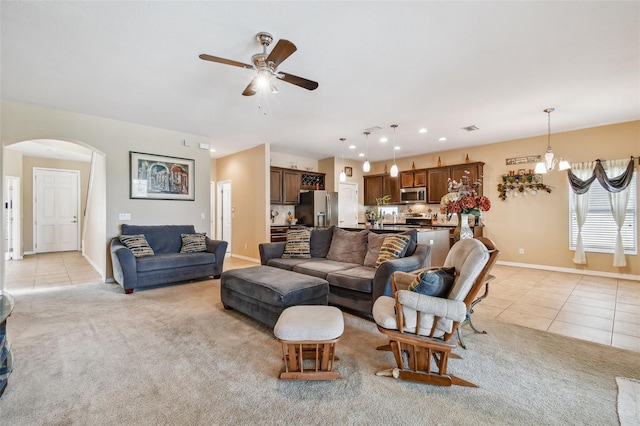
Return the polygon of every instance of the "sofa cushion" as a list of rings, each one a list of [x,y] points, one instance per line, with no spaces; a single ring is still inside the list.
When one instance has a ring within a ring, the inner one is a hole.
[[[357,232],[348,231],[338,228],[334,228],[332,238],[331,245],[326,257],[329,260],[341,262],[354,263],[362,265],[367,251],[368,230],[357,231]]]
[[[137,259],[137,271],[140,272],[152,271],[190,266],[211,264],[212,268],[216,258],[215,254],[207,252],[198,252],[196,253],[183,254],[179,253],[171,253],[157,254],[154,256],[142,257]]]
[[[206,233],[195,233],[193,234],[181,234],[181,244],[180,253],[189,253],[207,251],[206,240]]]
[[[376,261],[376,268],[385,261],[396,259],[403,257],[407,250],[411,237],[408,235],[399,234],[395,235],[389,235],[385,237],[378,257]]]
[[[122,234],[130,235],[133,234],[144,234],[149,244],[156,254],[161,253],[178,253],[181,246],[181,234],[191,234],[195,233],[195,229],[193,225],[136,225],[122,224]]]
[[[142,234],[136,234],[132,235],[120,235],[119,238],[122,243],[132,252],[135,257],[153,256],[155,254],[153,250],[149,245],[144,235]]]
[[[363,265],[370,267],[376,267],[376,261],[379,255],[380,249],[384,240],[388,234],[369,232],[368,237],[368,246]]]
[[[443,298],[447,297],[453,285],[455,278],[455,267],[443,268],[426,270],[417,275],[416,277],[409,286],[408,290],[431,296]]]
[[[359,266],[358,264],[319,259],[318,261],[308,262],[301,263],[293,267],[292,271],[307,275],[318,277],[324,279],[328,273],[344,269],[348,269]]]
[[[372,284],[375,273],[375,269],[371,267],[361,266],[356,266],[356,267],[328,273],[326,279],[329,283],[329,285],[370,294],[372,293]]]
[[[269,266],[287,270],[291,271],[294,266],[305,263],[309,262],[318,261],[325,261],[324,258],[297,259],[273,258],[267,261],[266,265]]]
[[[311,232],[310,245],[310,253],[312,258],[326,258],[328,252],[330,247],[333,233],[334,226],[327,228],[313,228]]]
[[[405,231],[400,234],[401,235],[408,235],[412,238],[411,239],[408,246],[406,251],[403,257],[406,257],[411,256],[415,253],[417,246],[417,230],[415,229],[410,229],[412,230]]]
[[[281,258],[287,259],[307,259],[311,258],[310,245],[311,231],[307,228],[304,229],[288,230],[286,236],[287,239],[285,248]]]

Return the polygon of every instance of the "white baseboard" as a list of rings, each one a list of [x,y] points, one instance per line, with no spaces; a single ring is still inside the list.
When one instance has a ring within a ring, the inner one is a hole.
[[[561,267],[557,267],[545,265],[528,264],[524,263],[513,262],[497,261],[496,264],[500,265],[518,267],[551,271],[584,275],[595,276],[628,280],[633,280],[640,281],[640,275],[626,274],[597,271],[583,270]]]
[[[236,254],[231,254],[231,257],[253,262],[260,263],[260,259],[257,259],[249,257]]]

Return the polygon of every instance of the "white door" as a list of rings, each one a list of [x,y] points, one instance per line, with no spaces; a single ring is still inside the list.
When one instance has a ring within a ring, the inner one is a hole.
[[[213,180],[210,183],[210,230],[209,234],[212,239],[216,238],[215,228],[215,222],[216,212],[215,208],[216,202],[216,184]]]
[[[355,227],[358,223],[358,187],[357,183],[349,182],[340,182],[338,192],[338,227]]]
[[[5,185],[4,217],[5,231],[6,231],[4,244],[5,252],[5,260],[14,259],[21,259],[20,234],[20,227],[21,207],[20,202],[21,198],[20,193],[20,177],[5,176]]]
[[[78,250],[79,220],[79,202],[78,198],[79,190],[79,171],[46,169],[34,168],[34,216],[35,222],[34,227],[35,233],[34,238],[35,242],[34,249],[36,253]]]
[[[217,224],[217,239],[226,241],[228,242],[227,253],[231,253],[232,233],[232,217],[233,211],[231,201],[231,181],[218,182],[217,211],[217,215],[218,219]]]

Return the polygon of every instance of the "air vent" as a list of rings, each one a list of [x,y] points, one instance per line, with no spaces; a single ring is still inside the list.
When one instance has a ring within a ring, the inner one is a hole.
[[[475,125],[471,125],[469,126],[460,128],[468,132],[479,130],[479,128]]]

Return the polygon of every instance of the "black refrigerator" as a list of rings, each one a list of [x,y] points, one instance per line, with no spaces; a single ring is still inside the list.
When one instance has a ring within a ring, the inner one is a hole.
[[[299,224],[311,227],[328,227],[333,225],[338,226],[338,193],[324,190],[315,190],[300,193],[300,203],[295,209],[296,216]]]

